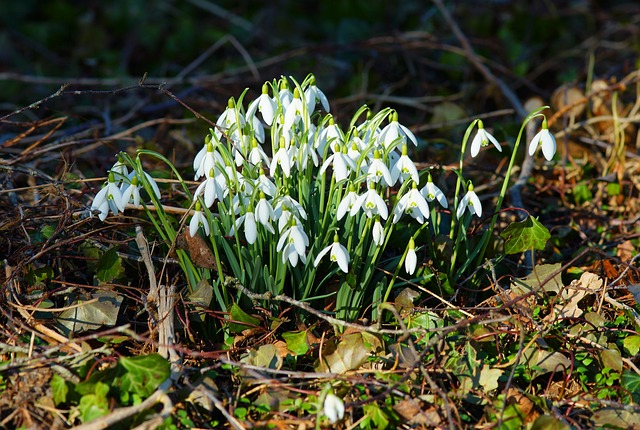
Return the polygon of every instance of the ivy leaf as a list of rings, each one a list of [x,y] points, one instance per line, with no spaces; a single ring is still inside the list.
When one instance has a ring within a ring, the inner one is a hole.
[[[622,387],[630,392],[633,398],[636,403],[640,400],[640,375],[634,372],[630,371],[624,371],[621,379]]]
[[[632,335],[626,337],[623,342],[623,346],[625,350],[630,354],[628,355],[635,356],[640,350],[640,335]]]
[[[124,274],[124,269],[121,258],[118,255],[115,247],[110,249],[102,255],[98,261],[96,275],[99,281],[105,283],[110,282],[120,277]]]
[[[599,352],[599,357],[602,363],[603,367],[610,368],[617,372],[621,372],[623,369],[622,364],[621,354],[619,350],[615,348],[610,349],[604,349]]]
[[[238,305],[234,303],[230,309],[230,317],[233,322],[229,322],[229,328],[230,332],[235,333],[239,333],[248,328],[251,328],[260,325],[260,320],[248,314],[243,310]]]
[[[307,331],[300,331],[296,332],[286,332],[282,335],[287,345],[287,349],[297,355],[303,355],[307,353],[309,349],[309,345],[307,339]]]
[[[513,222],[501,233],[501,237],[505,240],[505,254],[515,254],[524,252],[530,250],[543,250],[550,235],[549,230],[536,219],[530,216],[524,220],[519,222]]]
[[[52,391],[54,403],[58,405],[66,402],[69,388],[65,380],[59,374],[54,374],[50,382],[50,384]]]
[[[128,402],[130,393],[144,399],[152,394],[170,375],[170,366],[169,362],[156,353],[151,355],[128,357],[121,357],[118,364],[126,370],[125,373],[114,380],[114,385],[119,385],[121,393],[121,399],[124,404]]]
[[[84,423],[91,421],[96,418],[100,417],[109,413],[110,411],[107,396],[110,388],[108,384],[99,382],[94,385],[94,389],[92,393],[84,395],[80,400],[78,407],[81,413],[81,418]]]

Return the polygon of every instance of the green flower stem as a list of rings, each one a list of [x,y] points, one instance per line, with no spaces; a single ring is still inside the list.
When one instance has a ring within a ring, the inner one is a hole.
[[[389,298],[392,289],[398,276],[398,274],[403,265],[406,258],[409,248],[407,245],[400,260],[388,285],[383,298],[383,303],[387,302]],[[423,223],[418,229],[411,237],[415,242],[415,240],[423,229],[429,224]]]
[[[508,189],[512,171],[517,155],[520,143],[522,139],[523,133],[528,122],[539,116],[543,116],[542,111],[549,108],[548,106],[544,106],[530,113],[524,120],[522,124],[517,137],[509,164],[497,202],[495,211],[488,230],[484,233],[480,243],[481,248],[477,258],[477,264],[481,265],[489,242],[489,239],[493,232],[505,197]]]
[[[457,224],[457,220],[455,216],[457,208],[459,201],[459,195],[461,186],[463,179],[462,175],[463,171],[464,160],[467,144],[471,133],[473,129],[479,120],[475,119],[470,125],[467,129],[463,138],[461,151],[460,155],[458,176],[456,184],[451,223],[450,231],[449,235],[450,239],[454,239],[455,229],[455,225]]]

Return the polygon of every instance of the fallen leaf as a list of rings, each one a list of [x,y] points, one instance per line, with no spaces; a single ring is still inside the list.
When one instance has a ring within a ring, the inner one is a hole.
[[[67,335],[74,333],[80,333],[89,330],[95,330],[103,326],[115,326],[119,310],[123,300],[123,297],[111,291],[97,291],[91,295],[89,300],[77,300],[72,304],[77,306],[64,311],[58,316],[57,321],[58,327]]]
[[[351,370],[355,370],[361,367],[367,360],[370,354],[378,349],[381,344],[372,340],[377,338],[373,336],[364,337],[365,333],[360,332],[344,334],[331,353],[322,356],[323,362],[317,362],[315,366],[316,371],[321,372],[328,372],[341,374]]]
[[[541,289],[547,292],[553,292],[558,293],[563,286],[560,270],[561,266],[560,262],[555,264],[547,264],[535,266],[532,272],[524,278],[517,279],[512,282],[511,287],[512,292],[518,294],[523,295],[533,290]]]
[[[524,360],[532,370],[536,377],[551,372],[563,372],[571,367],[571,360],[563,354],[559,352],[539,349],[529,349],[523,353]]]

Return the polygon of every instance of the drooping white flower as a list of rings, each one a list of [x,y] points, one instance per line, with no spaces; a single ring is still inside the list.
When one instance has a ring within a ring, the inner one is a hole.
[[[132,203],[137,207],[140,203],[141,198],[140,193],[141,184],[138,183],[138,178],[135,174],[135,172],[131,172],[134,174],[129,183],[124,182],[121,184],[122,198],[124,204]],[[157,195],[159,196],[159,192]]]
[[[312,77],[309,82],[309,86],[305,90],[305,97],[307,101],[308,110],[311,115],[315,109],[315,104],[319,101],[326,112],[330,112],[330,108],[328,100],[326,96],[316,85],[315,77]]]
[[[277,251],[282,253],[282,258],[283,264],[288,259],[291,265],[295,267],[299,259],[304,263],[306,263],[306,248],[309,244],[309,240],[308,237],[300,225],[294,222],[282,235],[279,240],[276,247]]]
[[[413,238],[411,238],[408,245],[408,249],[407,254],[405,258],[405,269],[408,274],[412,275],[415,271],[417,263],[417,255],[415,251],[415,244]]]
[[[244,116],[242,112],[237,107],[233,98],[228,99],[228,105],[227,107],[216,123],[217,126],[227,130],[231,129],[234,126],[235,129],[241,129],[245,127],[246,121]]]
[[[484,129],[483,121],[478,120],[478,129],[476,134],[471,144],[470,151],[472,157],[476,157],[479,152],[481,147],[489,146],[488,145],[490,141],[493,144],[499,152],[502,152],[502,148],[500,144],[497,139]]]
[[[339,126],[335,124],[333,117],[330,117],[327,127],[322,128],[315,143],[318,152],[321,156],[324,155],[325,148],[328,143],[332,152],[338,152],[344,143],[345,137]]]
[[[390,172],[392,181],[394,185],[399,179],[402,184],[409,176],[415,183],[419,183],[419,175],[416,167],[414,163],[408,156],[408,149],[406,143],[402,147],[402,154],[398,160],[394,163],[392,168]]]
[[[432,180],[431,174],[429,173],[427,184],[420,190],[421,194],[425,197],[428,202],[433,202],[431,201],[437,200],[440,205],[444,208],[448,208],[448,203],[446,197],[439,187],[434,184]]]
[[[289,225],[298,225],[298,226],[302,225],[302,221],[285,206],[287,205],[283,205],[280,214],[275,215],[278,220],[278,230],[281,234]]]
[[[384,201],[375,189],[376,188],[372,184],[365,193],[359,196],[353,204],[350,212],[351,216],[355,216],[360,209],[370,218],[376,215],[380,215],[383,219],[387,219],[388,215],[388,209]]]
[[[273,122],[274,116],[277,109],[277,105],[275,101],[269,96],[269,87],[266,82],[262,87],[262,92],[260,96],[255,100],[250,103],[247,112],[247,117],[254,117],[257,110],[261,112],[263,119],[267,125],[271,126]]]
[[[246,240],[250,244],[254,244],[257,239],[257,226],[254,212],[250,206],[245,214],[237,218],[235,224],[231,229],[229,235],[234,235],[240,226],[244,224],[244,231]]]
[[[121,162],[121,157],[119,154],[117,162],[111,167],[110,172],[114,172],[114,179],[117,184],[121,184],[124,180],[129,174],[128,169],[126,165],[122,160]]]
[[[333,170],[333,176],[336,182],[338,182],[348,178],[352,170],[356,169],[356,166],[352,159],[348,157],[346,148],[343,149],[330,155],[325,161],[321,167],[319,173],[324,174],[327,168],[331,165]]]
[[[274,211],[271,203],[266,200],[265,194],[261,191],[259,200],[256,205],[255,210],[256,217],[259,222],[273,234],[275,234],[275,230],[271,224],[271,220],[275,219]]]
[[[217,169],[217,166],[224,166],[225,164],[223,158],[215,148],[214,143],[212,139],[218,139],[213,132],[205,138],[205,145],[198,153],[194,159],[193,167],[196,173],[195,174],[194,180],[198,180],[200,177],[205,176],[210,173],[212,169]]]
[[[335,424],[339,421],[343,419],[345,411],[344,404],[342,400],[332,393],[328,393],[325,398],[323,408],[323,412],[331,424]]]
[[[367,181],[378,183],[382,178],[388,186],[392,186],[394,182],[393,182],[390,171],[386,165],[381,158],[380,151],[376,149],[374,152],[374,159],[369,165],[367,169]]]
[[[285,207],[289,210],[293,209],[297,214],[301,218],[307,220],[307,213],[299,202],[291,197],[289,194],[285,194],[279,196],[276,204],[274,208],[275,217],[278,218],[281,216],[282,211]]]
[[[269,159],[266,153],[258,143],[258,141],[254,138],[251,142],[251,146],[247,158],[248,162],[254,165],[261,165],[263,161],[267,166],[269,163]]]
[[[290,91],[288,81],[283,77],[280,81],[278,92],[278,98],[282,107],[286,110],[289,106],[293,98],[293,93]]]
[[[390,123],[380,131],[379,139],[382,143],[385,149],[388,150],[393,147],[406,143],[407,138],[413,142],[416,147],[417,145],[417,140],[414,134],[406,127],[398,122],[398,115],[396,111],[392,111]]]
[[[127,175],[126,182],[123,181],[120,187],[122,194],[122,200],[124,205],[131,203],[137,206],[140,204],[141,197],[140,196],[140,190],[143,186],[142,181],[138,178],[137,173],[134,171]],[[143,172],[145,178],[150,185],[154,195],[158,199],[160,199],[160,190],[155,180],[147,173]]]
[[[381,223],[380,224],[379,216],[378,218],[377,216],[372,229],[372,235],[374,244],[377,246],[381,246],[384,242],[384,229]]]
[[[394,208],[394,214],[393,223],[397,223],[404,213],[409,214],[420,223],[424,223],[425,219],[429,219],[430,213],[428,204],[424,196],[419,191],[415,182],[412,182],[412,189],[402,196]]]
[[[93,216],[93,211],[99,209],[100,213],[98,216],[101,221],[105,220],[110,209],[114,215],[124,211],[125,202],[123,201],[121,192],[115,181],[113,173],[109,173],[107,183],[96,195],[92,203],[91,208],[90,216]]]
[[[300,93],[297,87],[296,87],[293,94],[294,94],[293,98],[290,103],[285,109],[285,115],[283,129],[286,133],[293,128],[294,124],[309,124],[308,112],[303,104],[304,102],[301,97]]]
[[[260,173],[258,178],[256,182],[256,187],[262,192],[271,197],[273,197],[276,195],[277,189],[276,185],[265,175],[264,170],[260,167]]]
[[[190,222],[189,227],[189,233],[191,237],[195,236],[200,226],[204,228],[205,233],[208,237],[210,234],[210,226],[208,221],[206,217],[201,210],[200,202],[196,202],[193,215]]]
[[[358,194],[356,193],[356,189],[355,185],[351,184],[348,192],[342,199],[339,204],[337,208],[336,215],[338,221],[343,218],[345,214],[350,212],[354,204],[358,198]]]
[[[533,155],[539,145],[542,146],[542,151],[545,158],[549,161],[551,161],[556,151],[556,142],[554,137],[548,129],[547,119],[545,117],[542,123],[542,128],[533,138],[530,143],[529,148],[529,155]]]
[[[458,206],[456,214],[458,219],[461,218],[467,208],[468,208],[470,213],[481,217],[482,213],[482,207],[481,202],[474,190],[473,184],[469,183],[468,190],[464,197],[461,200]]]
[[[344,246],[339,243],[339,238],[337,234],[335,234],[333,243],[322,250],[318,254],[314,262],[314,266],[318,267],[317,266],[322,258],[329,252],[331,262],[337,262],[340,268],[343,272],[348,273],[348,264],[350,261],[350,256],[347,250]]]
[[[290,151],[286,147],[285,141],[281,137],[280,145],[278,150],[271,160],[270,169],[270,176],[274,176],[278,165],[286,177],[289,177],[291,173],[291,169],[294,160],[292,159]]]
[[[214,175],[210,174],[197,188],[194,194],[194,201],[201,195],[203,196],[205,205],[209,209],[217,199],[222,199],[224,196],[224,192],[220,186],[219,182]]]

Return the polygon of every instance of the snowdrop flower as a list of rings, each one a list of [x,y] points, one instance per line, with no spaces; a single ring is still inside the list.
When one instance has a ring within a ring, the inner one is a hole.
[[[288,82],[284,76],[280,82],[278,96],[280,103],[285,110],[288,108],[293,98],[293,93],[290,91]]]
[[[343,144],[345,139],[344,135],[340,127],[335,124],[333,117],[330,117],[328,125],[321,130],[316,141],[316,147],[320,155],[323,155],[326,145],[329,144],[332,151],[334,152],[338,152]]]
[[[276,248],[278,252],[282,252],[282,258],[283,264],[288,259],[291,265],[295,267],[299,259],[304,263],[306,263],[306,248],[309,244],[309,240],[308,237],[304,231],[295,221],[288,229],[284,231],[277,244]]]
[[[391,174],[388,168],[382,160],[380,155],[380,151],[376,149],[374,152],[374,159],[368,167],[367,174],[367,180],[378,183],[382,177],[388,186],[392,186],[394,182],[392,179]]]
[[[244,116],[236,106],[235,101],[232,96],[228,101],[228,105],[227,107],[216,123],[217,126],[222,128],[231,129],[235,125],[237,129],[243,129],[246,123]]]
[[[273,207],[271,205],[266,199],[265,194],[261,191],[259,201],[255,208],[255,212],[257,216],[257,220],[269,230],[272,234],[276,234],[271,224],[271,220],[275,218]]]
[[[140,190],[143,186],[135,171],[133,171],[126,176],[129,183],[123,182],[120,187],[122,194],[122,200],[124,205],[133,202],[137,207],[140,203]],[[160,190],[155,180],[150,175],[145,172],[142,172],[149,183],[156,198],[160,200]]]
[[[415,271],[417,263],[417,255],[415,251],[415,244],[413,238],[411,238],[408,245],[408,249],[407,254],[405,258],[405,269],[408,274],[412,275]]]
[[[299,171],[304,171],[310,159],[315,167],[317,167],[319,162],[317,154],[313,146],[313,142],[308,141],[306,142],[300,142],[297,150],[292,147],[292,152],[295,163]]]
[[[344,246],[339,243],[339,238],[337,234],[335,234],[333,243],[325,248],[319,253],[314,261],[314,266],[317,267],[321,259],[329,252],[331,262],[337,262],[339,267],[343,272],[348,273],[348,263],[350,262],[350,258],[349,254],[347,250]]]
[[[401,218],[403,213],[406,213],[410,215],[415,219],[422,224],[430,216],[430,212],[428,204],[424,196],[418,191],[416,182],[412,182],[412,189],[401,197],[394,209],[394,214],[393,223],[397,223]]]
[[[456,214],[458,219],[460,219],[464,213],[468,207],[470,213],[481,217],[482,213],[482,206],[480,201],[474,190],[473,184],[470,181],[467,192],[460,202]]]
[[[381,223],[380,224],[380,219],[378,215],[375,220],[372,231],[373,241],[376,246],[381,246],[384,242],[384,229]]]
[[[271,197],[275,196],[277,192],[277,188],[275,184],[265,175],[264,171],[261,167],[259,171],[259,176],[256,184],[256,188],[267,195]]]
[[[302,225],[301,220],[295,215],[284,205],[281,212],[279,216],[277,214],[276,217],[278,220],[278,230],[281,234],[286,227],[292,224],[298,225]]]
[[[375,215],[380,215],[383,219],[387,219],[388,215],[388,209],[384,201],[372,185],[371,184],[368,190],[356,199],[352,206],[349,214],[354,217],[361,208],[368,218],[371,218]]]
[[[417,145],[417,140],[414,134],[409,129],[398,122],[398,115],[396,111],[393,111],[391,115],[391,122],[380,132],[379,139],[387,150],[400,144],[406,143],[407,138],[413,142],[416,147]]]
[[[547,119],[543,118],[542,127],[541,131],[536,134],[530,143],[529,148],[529,155],[533,156],[539,144],[542,146],[542,151],[545,158],[549,161],[551,161],[556,151],[556,142],[554,136],[549,132],[548,128]]]
[[[212,206],[216,199],[222,199],[224,196],[224,192],[214,174],[213,169],[211,169],[210,173],[207,177],[197,188],[194,194],[194,201],[201,195],[203,195],[205,205],[208,209]]]
[[[262,92],[260,96],[250,104],[247,110],[247,117],[254,117],[257,109],[261,112],[263,119],[267,125],[271,126],[273,122],[274,116],[277,109],[277,105],[275,101],[269,96],[269,87],[266,82],[262,87]]]
[[[336,215],[338,221],[343,218],[345,214],[350,212],[354,204],[358,198],[358,194],[356,192],[356,188],[354,184],[350,184],[348,193],[343,197],[339,204],[337,208]]]
[[[237,218],[235,224],[231,229],[229,235],[234,235],[238,228],[244,223],[244,231],[246,240],[250,244],[255,244],[257,237],[257,226],[255,216],[253,210],[250,205],[247,212],[243,215]]]
[[[352,170],[353,170],[357,167],[351,158],[347,154],[346,148],[330,155],[325,161],[321,167],[319,172],[321,175],[325,173],[326,169],[331,165],[333,169],[333,176],[336,182],[338,182],[348,178]]]
[[[200,177],[204,176],[217,166],[221,166],[225,165],[223,158],[215,148],[211,139],[217,139],[217,138],[211,129],[211,134],[205,138],[205,145],[199,152],[194,159],[193,167],[196,172],[195,175],[194,180],[198,180]]]
[[[194,213],[191,219],[189,226],[189,232],[191,237],[195,236],[200,226],[204,228],[205,233],[208,237],[210,234],[210,227],[209,223],[207,219],[201,210],[201,206],[200,202],[196,202],[195,207]]]
[[[316,81],[314,76],[312,76],[309,81],[309,86],[305,90],[305,96],[307,103],[309,114],[313,113],[317,101],[319,101],[326,112],[330,112],[330,108],[328,100],[326,96],[316,85]]]
[[[251,141],[251,144],[247,159],[248,162],[254,165],[260,165],[264,162],[269,165],[269,159],[267,155],[262,148],[258,143],[257,139],[253,138]]]
[[[140,203],[140,198],[141,200],[140,191],[141,186],[138,182],[138,178],[135,174],[130,180],[130,184],[122,183],[121,188],[122,196],[122,200],[124,204],[132,203],[137,207]]]
[[[381,140],[379,138],[381,133],[381,129],[377,126],[374,127],[372,121],[373,115],[370,109],[367,108],[367,112],[365,121],[356,128],[358,132],[362,137],[362,141],[366,144],[363,146],[367,146],[370,142],[374,140],[378,142]]]
[[[448,207],[448,203],[446,197],[439,187],[434,184],[432,180],[431,174],[429,172],[427,184],[420,190],[421,194],[425,197],[428,202],[433,202],[431,201],[437,200],[440,205],[445,209]]]
[[[128,177],[129,174],[127,166],[121,161],[121,157],[119,154],[117,162],[111,167],[110,172],[114,173],[114,178],[117,184],[121,184],[123,182],[124,178]]]
[[[125,204],[122,199],[122,194],[115,181],[113,173],[109,173],[107,185],[102,188],[96,195],[91,206],[90,216],[93,216],[93,211],[99,209],[100,213],[98,216],[101,221],[105,220],[110,209],[115,216],[119,212],[123,212]]]
[[[479,152],[481,147],[489,146],[488,145],[490,141],[493,144],[499,152],[503,152],[501,146],[494,136],[493,136],[485,130],[482,120],[478,120],[478,129],[476,134],[471,144],[470,152],[472,157],[476,157]]]
[[[274,177],[277,167],[279,166],[286,177],[289,177],[291,173],[291,169],[293,162],[290,152],[287,150],[284,138],[281,137],[280,142],[279,148],[271,161],[270,168],[270,176]]]
[[[332,393],[328,393],[325,398],[323,408],[323,412],[331,424],[335,424],[339,421],[343,419],[345,411],[344,404],[342,400]]]
[[[297,212],[300,217],[306,220],[307,218],[307,213],[298,201],[286,194],[280,196],[274,208],[274,212],[277,219],[280,217],[282,212],[285,207],[290,211],[292,207]]]
[[[402,154],[398,160],[394,164],[390,172],[392,181],[394,184],[400,179],[401,184],[406,178],[411,177],[415,183],[419,183],[419,175],[416,167],[412,160],[407,156],[408,150],[407,146],[405,143],[402,147]]]
[[[283,129],[286,133],[287,132],[292,129],[293,125],[302,121],[304,125],[309,123],[308,113],[303,105],[303,101],[301,98],[300,92],[298,88],[295,88],[293,98],[290,103],[285,110],[285,115]],[[302,117],[306,115],[306,119]]]

